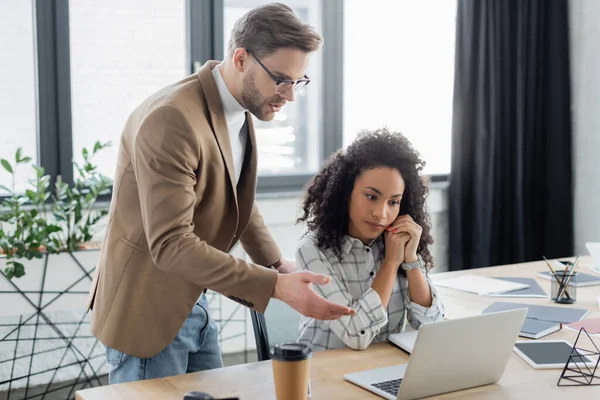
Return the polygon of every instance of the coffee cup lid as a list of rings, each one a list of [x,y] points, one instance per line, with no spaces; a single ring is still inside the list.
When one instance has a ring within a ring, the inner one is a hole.
[[[274,346],[270,351],[270,358],[279,361],[299,361],[304,360],[311,357],[312,351],[308,345],[302,343],[292,342],[287,342],[283,343],[275,344]]]

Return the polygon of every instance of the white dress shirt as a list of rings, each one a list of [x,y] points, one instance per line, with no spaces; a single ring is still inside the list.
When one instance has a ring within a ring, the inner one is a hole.
[[[229,135],[235,171],[236,186],[239,181],[244,158],[247,139],[247,129],[241,130],[246,120],[246,111],[238,101],[233,96],[229,90],[221,74],[219,63],[212,71],[223,106]]]
[[[383,262],[384,256],[384,245],[381,237],[371,242],[369,246],[363,244],[360,240],[346,236],[342,243],[342,257],[340,261],[329,248],[324,251],[317,246],[317,236],[313,233],[309,233],[300,241],[296,254],[296,261],[299,269],[331,276],[330,283],[323,285],[313,285],[313,289],[324,298],[335,303],[350,307],[356,310],[356,315],[343,317],[337,320],[325,321],[302,317],[299,330],[299,341],[308,344],[313,351],[349,347],[359,350],[365,350],[370,343],[386,341],[390,334],[401,332],[404,328],[405,318],[415,330],[424,322],[443,320],[444,310],[435,289],[426,274],[432,297],[432,306],[424,307],[411,300],[408,288],[408,281],[401,270],[397,275],[387,309],[383,307],[378,293],[371,287]]]

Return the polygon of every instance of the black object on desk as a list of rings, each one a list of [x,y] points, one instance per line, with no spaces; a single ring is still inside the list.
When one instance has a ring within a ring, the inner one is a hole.
[[[210,395],[204,392],[194,391],[192,392],[186,393],[184,397],[184,400],[238,400],[240,399],[236,397],[232,398],[228,398],[216,399]]]
[[[600,385],[600,376],[597,375],[597,371],[600,360],[600,351],[584,327],[582,327],[579,332],[568,359],[565,365],[562,373],[557,383],[557,386],[565,386],[588,385],[592,386]],[[592,368],[581,362],[581,355],[595,360],[595,364]],[[582,337],[582,333],[585,333],[591,348],[586,349],[582,348],[585,337]]]

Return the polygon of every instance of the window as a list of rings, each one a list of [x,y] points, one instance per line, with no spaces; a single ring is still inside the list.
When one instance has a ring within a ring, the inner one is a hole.
[[[245,11],[271,0],[175,0],[167,2],[163,0],[51,1],[22,0],[17,2],[0,0],[0,89],[4,96],[0,96],[0,157],[12,161],[18,147],[53,178],[60,176],[69,183],[77,176],[70,159],[80,161],[83,147],[91,148],[96,141],[112,142],[113,146],[100,153],[95,160],[101,173],[113,178],[122,131],[129,115],[149,95],[187,76],[195,67],[210,59],[221,59],[234,23]],[[342,80],[343,0],[286,0],[298,15],[328,38],[324,49],[312,55],[306,72],[313,82],[268,123],[255,121],[259,155],[258,191],[266,192],[297,190],[317,171],[325,154],[330,154],[342,145]],[[16,190],[22,193],[33,176],[31,167],[19,170]],[[0,168],[0,185],[11,187],[11,175]],[[5,191],[0,190],[0,197],[6,196]]]
[[[425,172],[429,174],[450,174],[452,104],[454,72],[454,53],[456,2],[445,0],[430,1],[398,0],[393,2],[380,0],[345,0],[344,9],[344,145],[348,145],[361,129],[374,129],[385,125],[406,135],[427,163]]]
[[[321,160],[321,120],[323,115],[321,86],[322,68],[321,51],[312,55],[306,73],[312,81],[305,89],[297,94],[294,102],[288,104],[278,113],[273,121],[265,122],[254,120],[258,145],[258,167],[260,175],[301,174],[313,173],[317,171]],[[235,21],[245,13],[256,6],[271,2],[259,0],[224,0],[224,48],[226,53],[231,30]],[[320,33],[321,19],[321,0],[293,0],[284,2],[295,10],[301,19],[314,26]]]
[[[0,155],[0,159],[6,159],[14,166],[15,151],[22,146],[24,156],[32,157],[32,163],[38,163],[37,144],[36,101],[33,16],[33,7],[31,1],[0,1]],[[33,170],[30,165],[25,165],[16,170],[17,176],[15,188],[16,192],[24,192],[30,178],[34,176]],[[0,166],[0,184],[12,189],[12,176]],[[6,191],[0,190],[0,196],[7,195]]]
[[[162,0],[105,0],[101,1],[69,1],[72,107],[73,152],[75,160],[80,160],[82,147],[92,147],[96,140],[111,141],[113,146],[100,153],[97,160],[100,172],[110,177],[114,174],[120,137],[126,120],[135,107],[148,96],[165,86],[184,78],[188,73],[186,62],[186,5],[184,0],[166,2]]]

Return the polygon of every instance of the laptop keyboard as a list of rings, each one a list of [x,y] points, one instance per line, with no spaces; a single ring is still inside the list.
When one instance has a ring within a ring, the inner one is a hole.
[[[373,384],[371,385],[379,389],[391,394],[395,396],[398,394],[400,385],[402,381],[402,379],[393,379],[395,380],[391,380]]]

